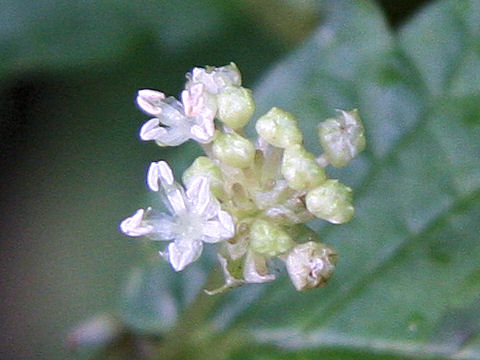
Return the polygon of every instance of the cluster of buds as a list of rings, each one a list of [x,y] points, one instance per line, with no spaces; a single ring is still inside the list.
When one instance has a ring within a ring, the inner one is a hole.
[[[337,225],[348,222],[354,214],[351,189],[337,180],[328,178],[325,172],[325,166],[344,167],[365,148],[364,130],[357,111],[338,111],[338,116],[319,123],[318,134],[323,153],[316,156],[305,149],[302,134],[294,117],[289,113],[275,107],[257,120],[255,127],[258,137],[254,143],[242,131],[254,113],[255,105],[251,90],[241,87],[241,76],[235,64],[220,67],[195,68],[186,75],[187,81],[180,101],[153,90],[139,90],[137,100],[138,106],[147,114],[154,116],[141,127],[140,136],[143,140],[152,140],[161,146],[177,146],[191,139],[199,143],[207,156],[199,156],[184,173],[182,179],[184,186],[176,182],[168,164],[164,161],[152,162],[147,174],[147,184],[152,191],[159,193],[170,213],[159,212],[151,208],[141,209],[121,223],[121,231],[130,236],[144,236],[153,240],[169,241],[168,247],[159,253],[177,271],[181,271],[201,255],[203,243],[216,243],[220,262],[225,278],[225,285],[206,293],[216,294],[246,283],[260,283],[272,281],[276,277],[268,270],[272,260],[277,258],[284,262],[293,284],[298,291],[324,286],[334,271],[337,252],[321,242],[313,231],[305,239],[305,223],[317,217]]]

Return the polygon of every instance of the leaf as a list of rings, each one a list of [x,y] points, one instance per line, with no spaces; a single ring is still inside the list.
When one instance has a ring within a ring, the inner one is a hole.
[[[328,287],[304,293],[296,292],[285,276],[270,285],[250,286],[232,290],[198,327],[211,329],[204,341],[210,344],[210,358],[255,359],[480,359],[480,170],[480,105],[480,36],[480,2],[475,0],[461,1],[440,1],[424,9],[396,34],[392,34],[378,8],[371,1],[325,0],[326,14],[323,24],[307,43],[273,68],[261,81],[256,92],[260,114],[277,105],[296,115],[306,132],[306,145],[312,149],[318,146],[313,129],[318,122],[333,114],[333,108],[359,108],[367,130],[368,151],[349,168],[330,172],[356,189],[356,217],[351,223],[341,226],[327,225],[317,226],[322,241],[336,248],[341,255],[336,272]],[[203,353],[191,352],[189,358],[202,358]]]
[[[319,358],[321,354],[331,359],[364,358],[452,358],[456,355],[469,359],[479,358],[478,346],[468,344],[480,338],[480,325],[470,319],[479,317],[480,286],[478,258],[480,254],[479,227],[480,168],[478,158],[480,154],[478,116],[480,93],[475,89],[475,76],[465,77],[465,66],[454,65],[465,54],[478,53],[478,37],[473,28],[478,22],[462,21],[458,35],[469,46],[461,47],[450,36],[453,25],[462,20],[479,16],[478,1],[442,1],[426,9],[400,31],[398,45],[394,38],[378,36],[387,33],[379,13],[367,2],[338,1],[332,4],[329,18],[309,43],[273,70],[260,85],[260,93],[272,94],[271,88],[279,87],[277,73],[291,74],[296,101],[285,103],[311,127],[315,111],[323,114],[327,109],[359,107],[367,128],[369,151],[356,165],[357,169],[347,174],[350,182],[357,183],[356,218],[350,225],[321,229],[323,241],[338,248],[340,259],[335,277],[327,288],[307,294],[294,294],[287,284],[273,285],[258,301],[258,305],[245,313],[242,324],[251,328],[257,342],[275,347],[278,357]],[[470,63],[467,70],[478,78],[480,70]],[[314,90],[334,83],[340,84],[321,93]],[[439,41],[421,41],[428,33]],[[267,98],[267,108],[275,99]],[[354,67],[356,72],[340,71]]]

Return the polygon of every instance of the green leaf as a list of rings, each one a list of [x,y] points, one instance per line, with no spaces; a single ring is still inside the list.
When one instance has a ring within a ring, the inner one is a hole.
[[[451,358],[464,349],[465,358],[478,358],[480,353],[469,352],[467,343],[479,335],[480,327],[472,320],[479,317],[480,284],[478,280],[480,247],[478,223],[480,219],[479,190],[480,185],[478,107],[480,95],[466,76],[453,94],[449,87],[449,79],[458,79],[465,70],[456,66],[457,60],[469,52],[474,54],[480,43],[473,38],[475,31],[462,21],[461,33],[462,41],[474,48],[463,48],[451,38],[452,26],[458,22],[459,12],[472,12],[479,2],[440,2],[425,10],[400,31],[400,48],[394,38],[383,37],[383,46],[378,34],[385,34],[386,30],[376,10],[366,12],[367,2],[336,1],[326,22],[311,42],[274,70],[259,89],[269,94],[278,72],[300,74],[296,99],[289,110],[296,114],[304,114],[306,123],[313,117],[311,112],[337,107],[343,108],[358,107],[366,125],[370,151],[357,165],[359,171],[349,173],[350,181],[357,183],[356,218],[349,226],[322,228],[323,241],[336,247],[340,254],[337,273],[327,289],[296,295],[285,285],[274,285],[259,302],[254,314],[245,313],[243,321],[251,327],[259,342],[289,353],[290,358],[300,351],[303,358],[314,358],[328,353],[331,358],[342,359],[360,355],[364,358],[387,358],[391,356],[423,358]],[[328,84],[347,82],[322,93],[314,91],[319,86],[325,86],[325,79]],[[438,37],[438,41],[421,41],[427,34]],[[354,73],[346,74],[337,68],[356,68]],[[470,71],[478,77],[480,70],[469,64]],[[342,55],[329,62],[342,49]],[[283,314],[273,318],[273,311]]]
[[[317,226],[321,240],[337,249],[340,257],[335,274],[328,287],[304,293],[296,292],[285,275],[271,285],[249,286],[233,290],[205,314],[204,322],[197,327],[210,329],[203,344],[208,342],[211,358],[260,359],[480,359],[480,162],[480,84],[479,36],[480,2],[475,0],[437,2],[422,11],[395,34],[391,34],[379,9],[371,1],[325,0],[326,14],[322,25],[307,43],[273,68],[258,85],[256,93],[260,114],[277,105],[296,115],[306,134],[306,145],[312,149],[318,146],[314,129],[318,122],[333,114],[335,108],[347,109],[358,108],[367,131],[367,151],[348,168],[329,172],[355,188],[356,215],[352,222],[343,226],[325,225]],[[189,358],[203,358],[204,352],[191,352]]]

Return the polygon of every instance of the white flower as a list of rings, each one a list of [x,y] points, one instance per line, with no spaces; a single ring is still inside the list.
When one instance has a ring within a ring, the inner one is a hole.
[[[155,214],[150,208],[146,211],[140,209],[133,216],[126,219],[120,225],[122,231],[129,236],[147,236],[154,240],[161,240],[172,241],[168,246],[166,251],[159,253],[168,260],[176,271],[180,271],[200,257],[203,247],[203,242],[214,243],[234,237],[235,229],[233,219],[226,211],[221,210],[219,203],[212,195],[210,191],[208,179],[203,176],[195,177],[185,191],[174,179],[172,171],[165,161],[151,163],[147,177],[147,183],[151,190],[156,191],[161,190],[164,202],[171,214],[161,213]]]
[[[193,139],[201,143],[208,143],[212,141],[214,134],[214,120],[217,108],[215,100],[209,93],[205,91],[205,86],[201,84],[197,84],[184,91],[181,93],[182,103],[172,97],[165,98],[164,94],[153,90],[139,90],[137,98],[137,103],[142,110],[148,114],[155,116],[144,124],[140,131],[140,138],[145,141],[154,140],[161,146],[177,146],[191,139]]]
[[[233,86],[241,86],[241,75],[236,65],[233,62],[228,65],[221,67],[194,68],[191,73],[186,73],[187,80],[186,87],[187,89],[199,83],[204,85],[208,92],[215,95],[223,91],[226,87]]]

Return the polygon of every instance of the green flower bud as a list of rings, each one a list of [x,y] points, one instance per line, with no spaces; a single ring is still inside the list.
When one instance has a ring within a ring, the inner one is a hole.
[[[302,133],[298,127],[295,118],[289,113],[275,107],[259,119],[256,124],[256,130],[258,134],[270,144],[280,148],[287,148],[295,144],[301,144],[303,139]]]
[[[286,267],[293,284],[298,291],[316,288],[325,286],[333,273],[337,259],[337,252],[324,244],[311,241],[306,243],[297,245],[288,253],[286,260]]]
[[[366,142],[364,134],[364,128],[357,110],[356,109],[349,112],[339,110],[339,117],[329,119],[319,124],[318,129],[319,140],[324,151],[326,157],[333,166],[338,168],[346,165],[366,147]]]
[[[302,190],[312,188],[321,184],[327,179],[323,168],[319,166],[313,154],[309,153],[302,145],[297,144],[290,147],[285,150],[282,161],[281,170],[283,177],[287,180],[289,187],[295,190]]]
[[[312,214],[319,218],[321,218],[335,224],[345,223],[351,220],[354,214],[354,209],[352,205],[352,189],[349,187],[333,179],[329,179],[323,184],[308,192],[306,196],[306,207]]]
[[[218,108],[217,113],[217,118],[229,127],[236,130],[242,128],[247,124],[255,110],[255,105],[251,90],[241,87],[232,87],[227,88],[217,95],[217,104]]]
[[[261,219],[256,219],[252,224],[250,230],[250,243],[252,250],[261,255],[271,257],[277,256],[288,251],[294,244],[289,235],[279,226],[269,221]]]
[[[209,158],[205,156],[201,156],[196,158],[189,168],[187,168],[183,174],[182,179],[184,184],[188,187],[195,176],[204,176],[209,179],[210,189],[216,198],[221,198],[224,193],[223,184],[223,180],[221,171],[219,167]]]
[[[217,132],[216,136],[213,142],[212,150],[215,156],[222,162],[233,167],[240,168],[245,168],[252,165],[255,155],[255,149],[253,144],[245,138],[235,133],[225,133]]]

